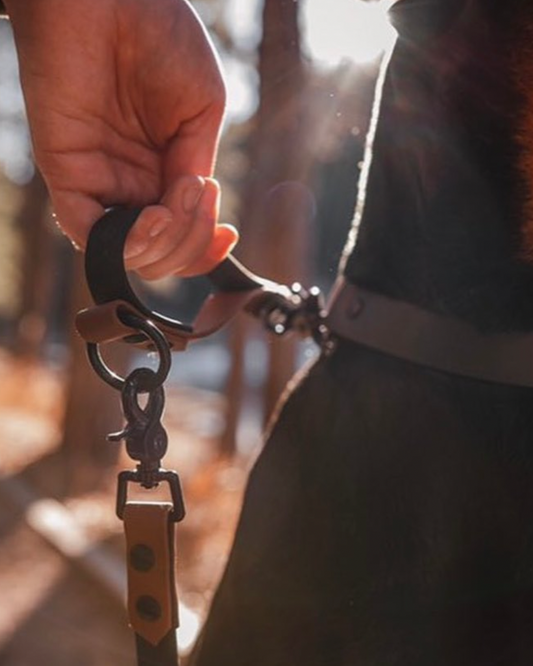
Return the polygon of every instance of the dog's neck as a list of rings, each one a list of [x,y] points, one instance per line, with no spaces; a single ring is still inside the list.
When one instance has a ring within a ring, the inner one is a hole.
[[[530,84],[520,79],[520,71],[533,30],[533,12],[523,0],[432,0],[401,0],[396,6],[399,38],[384,75],[374,137],[367,155],[368,176],[362,188],[356,217],[357,243],[349,250],[345,270],[349,278],[369,288],[439,311],[459,316],[486,330],[509,330],[533,327],[533,263],[526,261],[528,219],[533,217],[533,175],[529,180],[528,169],[533,173],[533,92],[533,64]],[[531,105],[529,136],[527,132],[527,105]],[[438,11],[445,4],[454,11]]]

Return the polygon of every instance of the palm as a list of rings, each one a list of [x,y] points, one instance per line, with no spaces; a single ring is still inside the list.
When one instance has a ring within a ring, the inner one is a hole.
[[[125,203],[143,206],[161,201],[175,181],[185,174],[209,176],[212,171],[224,102],[224,90],[216,59],[199,23],[188,5],[182,0],[50,0],[24,0],[38,16],[33,30],[15,30],[21,63],[21,71],[37,160],[49,187],[56,212],[63,228],[78,244],[84,245],[88,229],[110,203]]]

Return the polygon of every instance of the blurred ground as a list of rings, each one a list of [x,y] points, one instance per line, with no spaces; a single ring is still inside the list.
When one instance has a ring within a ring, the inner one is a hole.
[[[132,664],[132,638],[127,628],[123,602],[119,593],[99,583],[79,566],[63,557],[27,524],[42,519],[36,509],[47,503],[33,501],[39,497],[54,497],[54,477],[61,461],[57,451],[64,400],[61,376],[44,367],[13,360],[8,354],[0,356],[0,572],[2,599],[0,606],[0,665],[5,666],[68,666],[124,666]],[[188,515],[178,527],[177,545],[179,595],[193,613],[185,616],[185,632],[204,617],[230,547],[249,462],[217,460],[215,441],[223,405],[218,394],[177,387],[169,390],[165,420],[171,444],[164,464],[179,471],[184,488]],[[97,546],[122,568],[122,525],[114,514],[114,470],[107,471],[98,490],[85,496],[60,498],[77,529],[81,529],[90,547]],[[127,460],[121,459],[119,468],[132,467]]]

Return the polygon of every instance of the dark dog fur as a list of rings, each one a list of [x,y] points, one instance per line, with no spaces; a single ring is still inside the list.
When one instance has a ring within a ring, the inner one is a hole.
[[[529,666],[533,663],[533,391],[489,384],[434,372],[343,342],[331,356],[321,358],[290,396],[251,475],[238,532],[229,563],[193,661],[196,666]],[[465,319],[486,332],[533,329],[533,270],[527,260],[533,240],[533,67],[529,35],[533,34],[533,4],[528,0],[402,0],[392,9],[400,36],[387,72],[364,199],[358,204],[358,241],[344,264],[348,278],[369,288]]]
[[[371,170],[357,245],[345,269],[352,280],[384,293],[466,319],[485,330],[513,330],[533,328],[533,271],[522,256],[531,250],[528,243],[533,225],[533,120],[533,75],[532,55],[533,4],[525,0],[404,0],[394,7],[400,35],[385,82]],[[449,15],[440,17],[444,25],[431,26],[429,18],[437,5],[449,10]]]

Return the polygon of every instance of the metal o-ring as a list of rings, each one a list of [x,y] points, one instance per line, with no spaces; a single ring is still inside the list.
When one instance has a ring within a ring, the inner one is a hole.
[[[154,390],[163,384],[167,377],[171,366],[171,354],[168,342],[163,334],[153,322],[124,309],[118,313],[122,322],[133,330],[142,332],[153,344],[159,355],[159,366],[145,386],[140,387],[139,393],[144,393]],[[104,361],[100,353],[100,349],[98,343],[87,343],[87,352],[90,363],[97,374],[109,385],[118,390],[123,390],[126,380],[111,370]]]

